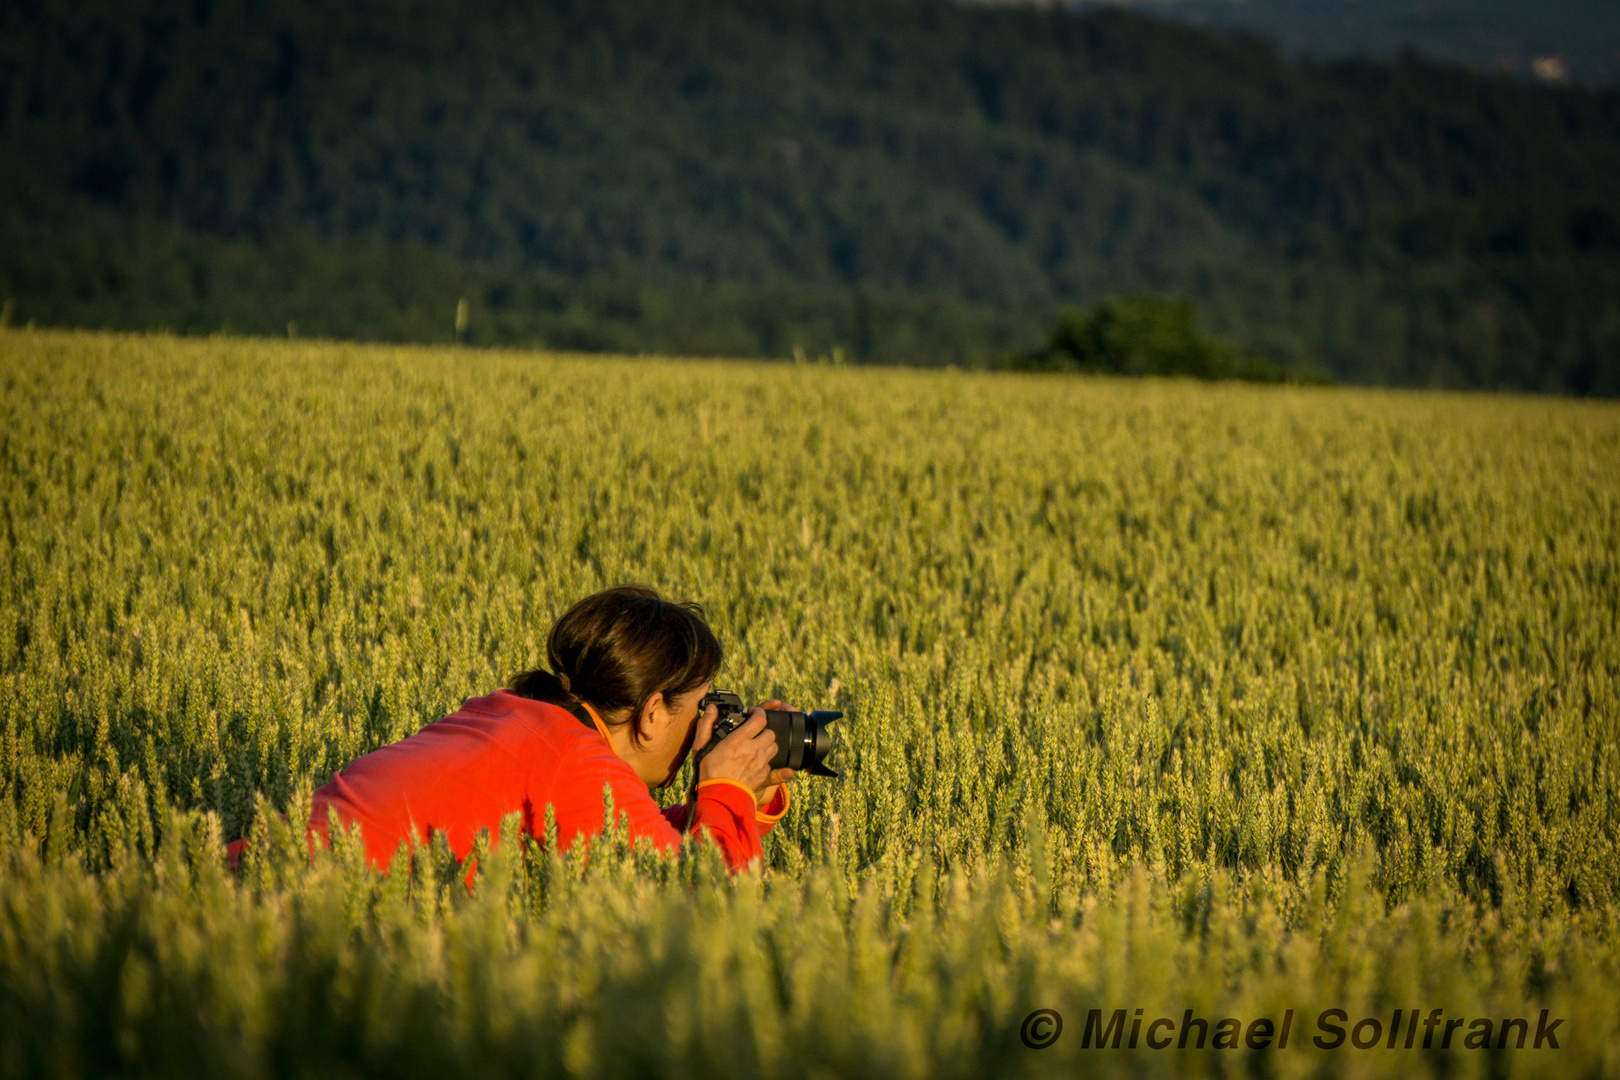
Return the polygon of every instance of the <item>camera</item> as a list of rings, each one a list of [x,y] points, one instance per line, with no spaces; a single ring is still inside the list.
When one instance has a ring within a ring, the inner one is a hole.
[[[822,762],[832,749],[832,740],[827,725],[843,716],[841,711],[820,710],[808,712],[766,710],[766,726],[775,738],[778,750],[769,765],[773,769],[788,768],[807,771],[814,775],[834,777],[838,775]],[[727,735],[746,721],[748,713],[739,695],[726,691],[713,691],[703,698],[699,713],[711,705],[717,706],[718,714],[709,742],[694,755],[694,766]]]

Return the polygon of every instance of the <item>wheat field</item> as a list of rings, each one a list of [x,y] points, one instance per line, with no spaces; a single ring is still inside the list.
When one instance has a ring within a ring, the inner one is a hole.
[[[1019,375],[10,330],[0,347],[0,1076],[793,1076],[1620,1076],[1620,406],[1542,398]],[[586,861],[504,828],[469,891],[442,843],[375,875],[348,842],[309,861],[298,838],[309,792],[358,754],[405,736],[540,661],[551,620],[581,595],[623,580],[701,602],[728,653],[718,686],[844,712],[829,780],[801,776],[760,871],[730,878],[701,843],[666,860],[610,834]],[[1036,1050],[1027,1018],[1039,1008],[1062,1016],[1061,1037]],[[1154,1047],[1194,1017],[1208,1021],[1212,1044]],[[224,842],[251,839],[241,874],[224,869]]]

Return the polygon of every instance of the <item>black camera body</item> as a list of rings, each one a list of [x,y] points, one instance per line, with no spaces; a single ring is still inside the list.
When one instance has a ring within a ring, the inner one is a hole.
[[[766,726],[776,739],[777,752],[769,764],[772,769],[789,768],[806,771],[814,775],[834,777],[838,775],[822,762],[832,749],[832,740],[827,725],[843,716],[842,712],[822,710],[809,712],[766,710]],[[694,765],[724,738],[747,720],[748,711],[739,695],[725,691],[714,691],[704,697],[699,713],[710,705],[717,706],[718,714],[709,742],[694,755]]]

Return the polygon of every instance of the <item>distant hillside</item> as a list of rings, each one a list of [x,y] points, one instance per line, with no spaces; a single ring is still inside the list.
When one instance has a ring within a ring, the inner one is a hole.
[[[1392,58],[1406,48],[1487,71],[1556,80],[1563,77],[1592,86],[1612,86],[1620,81],[1620,5],[1610,0],[1274,0],[1080,0],[1092,3],[1118,3],[1140,12],[1207,26],[1243,29],[1277,41],[1288,55],[1303,53],[1331,59],[1357,55]],[[1015,2],[1019,0],[967,0],[971,2]]]
[[[1041,341],[1056,307],[1139,293],[1182,294],[1198,302],[1210,329],[1281,364],[1318,364],[1349,380],[1620,393],[1620,95],[1525,83],[1419,60],[1293,65],[1265,44],[1115,11],[1067,12],[865,0],[588,0],[447,7],[413,0],[253,3],[242,0],[20,0],[0,9],[0,288],[19,320],[413,339],[449,337],[457,298],[472,299],[471,341],[538,341],[569,347],[778,354],[835,347],[867,361],[971,362]]]

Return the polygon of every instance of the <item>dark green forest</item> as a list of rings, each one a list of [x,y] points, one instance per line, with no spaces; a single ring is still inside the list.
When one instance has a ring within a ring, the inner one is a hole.
[[[1569,79],[1592,87],[1620,83],[1620,7],[1611,0],[1293,0],[1130,0],[1132,8],[1193,24],[1247,29],[1276,40],[1285,52],[1327,56],[1369,55],[1393,58],[1405,47],[1481,69],[1533,76],[1533,58],[1552,55],[1562,61]],[[1109,0],[1080,0],[1084,3],[1103,3]]]
[[[984,364],[1050,340],[1058,311],[1146,295],[1191,299],[1206,331],[1280,368],[1319,369],[1347,381],[1620,394],[1620,92],[1532,84],[1407,55],[1391,61],[1286,61],[1268,42],[1119,12],[981,8],[919,0],[501,0],[452,6],[408,0],[8,0],[0,9],[0,290],[18,323],[450,341],[458,299],[470,300],[467,340],[583,349],[775,356],[834,349],[865,362]]]

